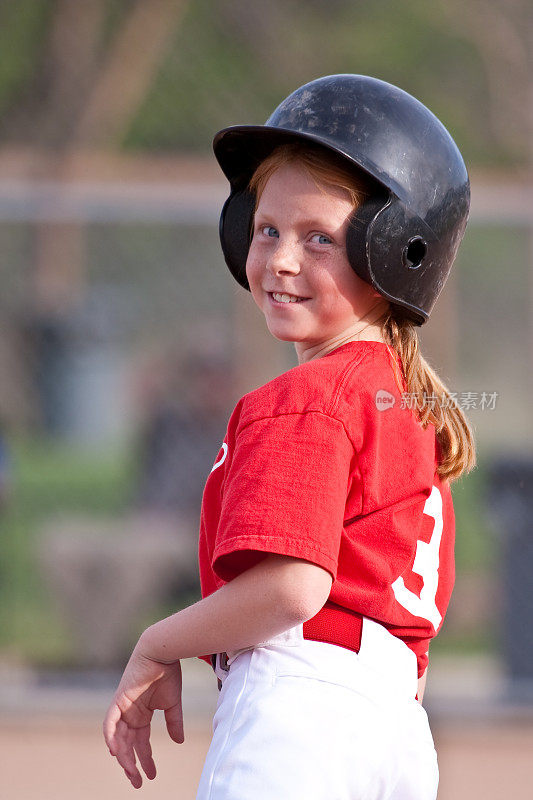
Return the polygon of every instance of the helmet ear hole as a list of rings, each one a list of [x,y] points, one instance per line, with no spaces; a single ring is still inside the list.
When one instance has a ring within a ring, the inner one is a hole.
[[[421,236],[417,235],[417,236],[412,237],[404,248],[402,254],[402,261],[405,266],[410,269],[416,269],[421,266],[426,255],[428,247],[426,242]]]

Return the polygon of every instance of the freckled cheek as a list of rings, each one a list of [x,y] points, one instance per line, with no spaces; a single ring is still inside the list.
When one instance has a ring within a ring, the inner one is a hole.
[[[354,311],[352,296],[344,291],[345,287],[333,282],[322,286],[322,290],[319,294],[321,301],[321,306],[324,318],[334,320],[352,315]]]
[[[352,307],[360,302],[362,293],[362,289],[366,289],[366,284],[358,278],[349,265],[346,266],[331,275],[332,279],[331,293],[336,299],[338,307],[347,309]]]
[[[253,298],[258,300],[258,297],[261,292],[261,281],[263,269],[259,259],[256,256],[253,250],[251,249],[246,262],[246,274]]]

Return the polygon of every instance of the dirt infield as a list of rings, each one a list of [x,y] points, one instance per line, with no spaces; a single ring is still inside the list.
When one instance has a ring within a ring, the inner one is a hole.
[[[185,744],[176,746],[167,736],[161,715],[154,721],[152,741],[158,775],[154,782],[146,781],[137,795],[108,752],[101,734],[101,722],[119,676],[108,676],[103,680],[67,681],[64,674],[53,680],[44,681],[30,671],[27,675],[0,673],[0,751],[1,755],[0,798],[8,800],[129,800],[194,800],[198,781],[210,740],[212,716],[218,696],[212,673],[203,662],[192,659],[183,662],[184,686]],[[533,706],[511,709],[495,702],[494,698],[503,692],[499,666],[477,661],[434,665],[429,702],[430,719],[439,756],[441,776],[439,800],[506,800],[529,800],[532,796],[530,778],[533,749]]]
[[[121,800],[134,797],[135,793],[107,752],[100,733],[100,719],[93,716],[59,717],[40,716],[33,720],[27,715],[22,719],[10,716],[2,721],[0,729],[0,750],[2,754],[2,797],[11,800],[70,800],[74,796],[79,800]],[[442,722],[433,726],[439,755],[441,774],[440,800],[501,800],[506,797],[521,800],[531,797],[531,755],[533,751],[533,720],[517,724],[490,722]],[[180,746],[171,742],[159,723],[153,732],[153,748],[159,774],[154,782],[146,782],[138,794],[139,798],[167,800],[194,800],[197,782],[210,737],[210,722],[204,716],[196,720],[189,720],[185,744]]]
[[[531,784],[531,770],[533,747],[533,722],[523,723],[500,723],[494,722],[459,722],[443,724],[433,726],[441,773],[439,800],[504,800],[509,797],[515,800],[528,800],[532,797]]]

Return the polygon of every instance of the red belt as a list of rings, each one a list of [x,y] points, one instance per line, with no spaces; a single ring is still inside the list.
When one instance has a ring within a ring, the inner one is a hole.
[[[311,619],[303,623],[303,639],[319,641],[340,646],[359,653],[362,633],[362,615],[331,602],[327,601],[323,608]]]

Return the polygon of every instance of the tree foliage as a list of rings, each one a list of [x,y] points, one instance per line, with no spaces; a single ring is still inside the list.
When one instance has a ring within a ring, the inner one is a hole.
[[[0,4],[0,43],[4,44],[0,75],[0,143],[30,143],[54,147],[75,146],[78,140],[89,146],[121,147],[130,150],[207,151],[214,131],[226,125],[244,122],[263,122],[279,101],[297,86],[320,75],[344,71],[370,74],[397,84],[425,102],[448,126],[470,162],[518,164],[528,160],[531,135],[527,91],[532,56],[526,34],[531,15],[527,0],[474,0],[465,7],[459,0],[375,0],[371,3],[360,0],[191,0],[83,0],[22,0]],[[161,25],[147,25],[143,5]],[[123,43],[134,42],[125,58]]]

